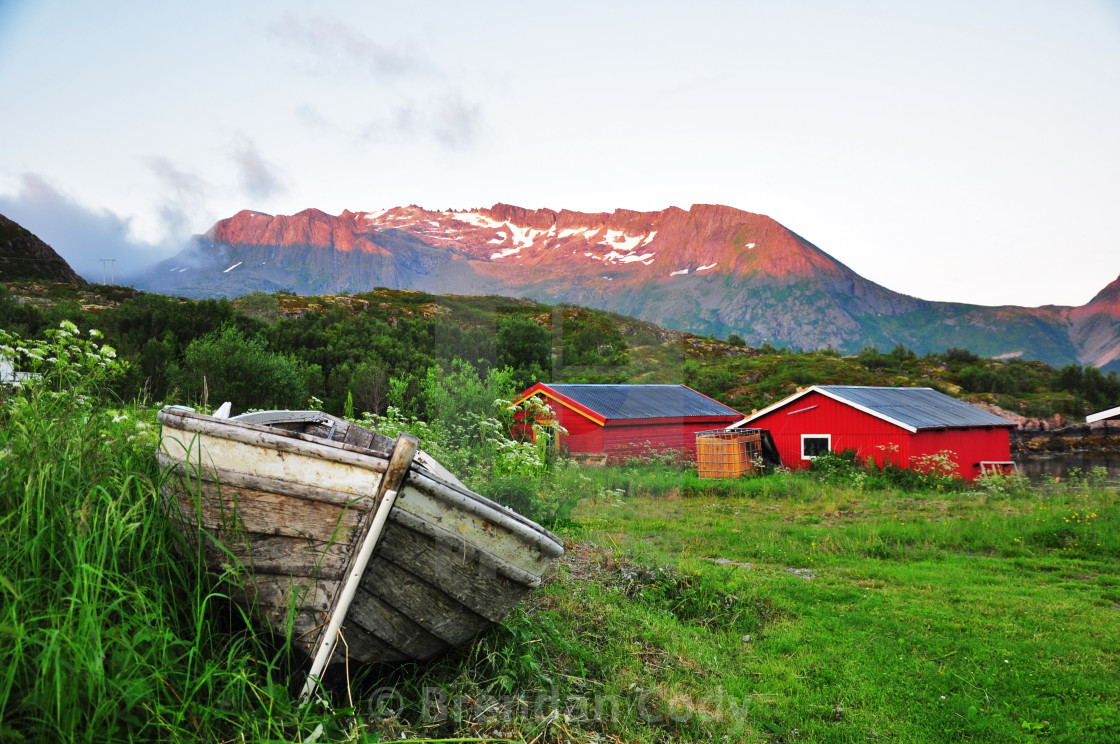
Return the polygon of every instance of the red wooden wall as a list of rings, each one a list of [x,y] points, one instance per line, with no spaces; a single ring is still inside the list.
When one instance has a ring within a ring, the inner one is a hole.
[[[694,458],[696,453],[696,432],[723,428],[741,419],[736,417],[639,419],[608,421],[603,429],[603,451],[613,459],[620,459],[645,453],[647,445],[658,452],[670,450],[687,450]]]
[[[560,424],[567,430],[568,434],[560,438],[560,443],[567,446],[569,451],[575,453],[600,453],[604,451],[603,427],[577,412],[572,410],[556,401],[549,401]]]
[[[1010,459],[1009,434],[1007,428],[939,429],[914,433],[814,391],[762,417],[752,420],[748,426],[769,430],[785,466],[792,468],[808,467],[809,461],[801,459],[801,435],[831,435],[830,449],[835,452],[853,448],[861,460],[871,456],[879,465],[887,462],[904,467],[909,465],[912,457],[952,450],[961,476],[970,480],[979,474],[978,461],[1005,461]]]
[[[999,462],[1011,460],[1009,429],[998,427],[971,428],[969,429],[947,429],[920,431],[913,438],[911,449],[911,456],[920,456],[926,454],[935,454],[943,450],[951,450],[957,454],[958,473],[963,477],[970,480],[980,475],[979,461],[994,461]]]

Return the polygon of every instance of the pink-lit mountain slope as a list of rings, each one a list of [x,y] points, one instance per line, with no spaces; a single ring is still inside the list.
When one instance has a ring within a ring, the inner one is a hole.
[[[217,223],[188,250],[144,279],[141,288],[193,296],[237,296],[248,292],[287,289],[303,294],[358,293],[379,286],[461,294],[501,294],[615,310],[677,329],[721,336],[736,333],[748,342],[854,351],[871,344],[885,350],[901,344],[920,352],[958,346],[984,354],[1041,359],[1051,363],[1120,364],[1120,333],[1115,284],[1083,308],[990,307],[926,301],[894,292],[866,279],[769,217],[723,206],[703,205],[650,212],[619,210],[608,213],[531,210],[500,204],[488,209],[430,211],[414,206],[333,216],[312,208],[288,217],[245,211]]]

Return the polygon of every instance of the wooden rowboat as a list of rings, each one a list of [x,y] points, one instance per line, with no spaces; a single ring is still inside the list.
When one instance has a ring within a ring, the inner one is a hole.
[[[223,419],[169,406],[158,413],[162,428],[159,463],[174,470],[165,487],[165,498],[188,538],[201,547],[208,568],[232,573],[241,586],[239,597],[281,634],[290,634],[316,661],[398,662],[429,659],[468,642],[491,623],[501,620],[525,593],[538,586],[548,565],[563,553],[562,541],[536,523],[467,489],[431,457],[415,449],[416,439],[404,434],[397,441],[318,411],[270,411]]]

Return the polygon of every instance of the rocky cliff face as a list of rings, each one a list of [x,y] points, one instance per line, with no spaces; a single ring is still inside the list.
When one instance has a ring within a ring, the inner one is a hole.
[[[20,225],[0,214],[0,280],[6,281],[25,280],[38,280],[69,283],[85,286],[85,282],[54,249]]]
[[[854,351],[870,344],[886,349],[901,343],[920,352],[958,346],[986,355],[1042,359],[1051,363],[1120,364],[1120,288],[1114,283],[1084,308],[996,308],[926,301],[896,293],[869,281],[769,217],[719,205],[701,205],[650,212],[581,213],[496,204],[492,208],[433,211],[414,206],[330,215],[313,208],[287,217],[244,211],[214,225],[189,251],[161,266],[140,285],[153,290],[198,296],[234,296],[254,290],[290,289],[304,294],[366,291],[377,286],[463,294],[504,294],[554,302],[570,302],[626,313],[675,329],[724,336],[734,332],[753,345],[764,343]]]

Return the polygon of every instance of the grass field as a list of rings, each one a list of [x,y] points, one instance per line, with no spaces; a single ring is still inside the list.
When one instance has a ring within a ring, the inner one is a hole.
[[[1118,570],[1120,507],[1115,489],[1093,479],[1008,494],[864,492],[816,483],[811,476],[771,476],[718,487],[718,497],[693,477],[636,468],[591,472],[587,490],[598,492],[575,511],[579,524],[566,530],[569,552],[549,586],[466,656],[424,669],[408,668],[377,680],[389,715],[373,725],[388,736],[490,736],[565,741],[728,741],[914,742],[1115,741],[1120,730],[1120,574]]]
[[[755,488],[752,495],[718,498],[664,494],[598,501],[582,511],[593,543],[604,546],[598,554],[630,556],[638,565],[668,567],[676,577],[654,582],[652,592],[666,595],[655,621],[622,622],[657,656],[670,660],[665,697],[670,707],[675,690],[687,700],[702,699],[714,685],[749,697],[752,703],[738,730],[744,736],[803,738],[810,741],[1011,741],[1024,740],[1113,741],[1119,732],[1120,574],[1117,567],[1119,513],[1115,491],[1087,486],[1009,497],[962,493],[944,497],[889,493],[870,495],[789,479]],[[580,614],[569,598],[583,581],[550,590],[549,596],[572,619]],[[688,608],[691,593],[702,593],[711,612],[674,612],[674,602]],[[721,602],[740,611],[725,622],[707,620]],[[732,722],[724,720],[709,731],[721,735]]]
[[[112,354],[67,332],[40,353],[72,364],[0,402],[0,741],[419,741],[622,742],[701,741],[836,742],[1114,742],[1120,730],[1120,495],[1098,475],[1032,487],[1014,483],[973,490],[867,490],[869,480],[826,484],[814,473],[775,474],[729,482],[699,481],[690,473],[655,464],[587,470],[565,465],[524,484],[545,504],[578,503],[568,520],[556,525],[569,550],[542,588],[467,648],[430,664],[331,672],[329,705],[297,706],[301,660],[225,600],[226,583],[201,571],[160,507],[154,411],[102,398],[91,370],[111,368]]]

